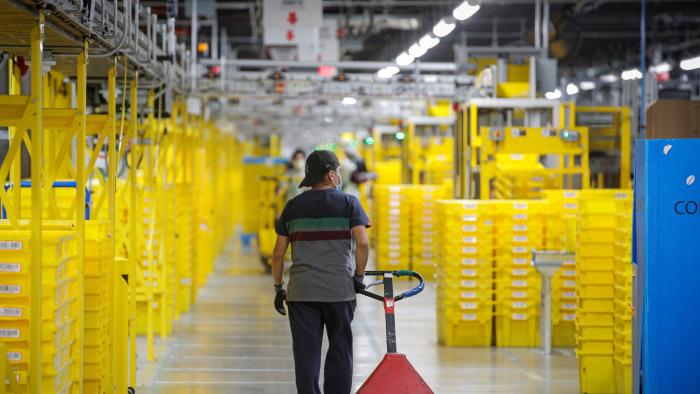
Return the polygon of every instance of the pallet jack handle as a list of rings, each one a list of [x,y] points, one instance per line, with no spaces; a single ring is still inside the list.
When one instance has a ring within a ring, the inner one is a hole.
[[[384,302],[384,307],[386,327],[387,353],[397,353],[396,334],[394,307],[395,302],[417,295],[424,290],[425,284],[423,277],[417,272],[409,270],[399,270],[395,271],[366,271],[365,276],[382,276],[384,280],[371,283],[366,287],[369,288],[380,284],[384,284],[384,295],[382,296],[367,290],[358,291],[358,293],[379,301]],[[394,297],[393,288],[393,276],[398,277],[403,277],[408,276],[418,279],[419,282],[417,286]]]

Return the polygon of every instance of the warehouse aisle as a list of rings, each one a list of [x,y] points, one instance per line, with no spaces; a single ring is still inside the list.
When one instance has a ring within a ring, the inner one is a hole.
[[[147,382],[137,393],[295,393],[291,341],[287,320],[276,314],[272,306],[272,288],[269,278],[261,274],[255,255],[243,255],[230,250],[221,258],[194,308],[177,322],[173,336],[160,346],[159,360],[156,365],[139,364],[139,382]],[[435,337],[434,290],[429,286],[423,294],[397,305],[398,349],[405,353],[437,393],[578,393],[578,371],[572,350],[561,351],[549,358],[544,357],[535,349],[444,348],[437,346]],[[381,303],[367,299],[360,299],[354,326],[355,340],[355,388],[365,380],[385,351],[383,314]]]

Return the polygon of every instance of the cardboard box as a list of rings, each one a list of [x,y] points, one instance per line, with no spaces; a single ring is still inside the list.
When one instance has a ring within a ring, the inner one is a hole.
[[[645,137],[649,139],[674,138],[700,138],[700,101],[680,100],[656,100],[647,107],[646,114],[646,130]]]

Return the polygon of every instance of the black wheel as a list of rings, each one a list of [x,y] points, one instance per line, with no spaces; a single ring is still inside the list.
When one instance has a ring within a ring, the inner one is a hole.
[[[135,394],[136,392],[134,388],[132,387],[128,387],[128,391],[127,389],[128,394]]]

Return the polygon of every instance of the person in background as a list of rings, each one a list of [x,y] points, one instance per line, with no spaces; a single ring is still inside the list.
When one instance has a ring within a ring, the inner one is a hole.
[[[299,186],[305,175],[305,162],[306,156],[304,151],[300,149],[296,149],[292,155],[290,161],[287,166],[287,169],[285,173],[285,178],[281,183],[281,189],[285,194],[285,201],[288,201],[302,192]]]
[[[278,313],[286,315],[284,304],[285,299],[289,312],[297,391],[301,394],[320,394],[319,382],[324,326],[327,334],[329,344],[324,367],[324,393],[329,394],[350,394],[352,389],[353,365],[353,338],[351,326],[356,306],[356,292],[366,289],[363,280],[369,252],[369,245],[366,230],[370,225],[369,220],[357,198],[340,191],[342,183],[339,159],[331,151],[315,151],[310,154],[306,163],[305,177],[299,187],[311,187],[288,202],[276,224],[277,237],[272,260],[272,272],[276,294],[274,304]],[[289,283],[287,291],[283,287],[284,257],[290,243],[292,247],[292,263],[289,273]]]
[[[346,143],[343,147],[345,157],[343,161],[342,159],[340,171],[343,178],[350,180],[344,184],[343,191],[356,197],[360,197],[359,185],[370,180],[376,179],[376,174],[368,171],[365,161],[356,150],[356,149],[349,144]]]

